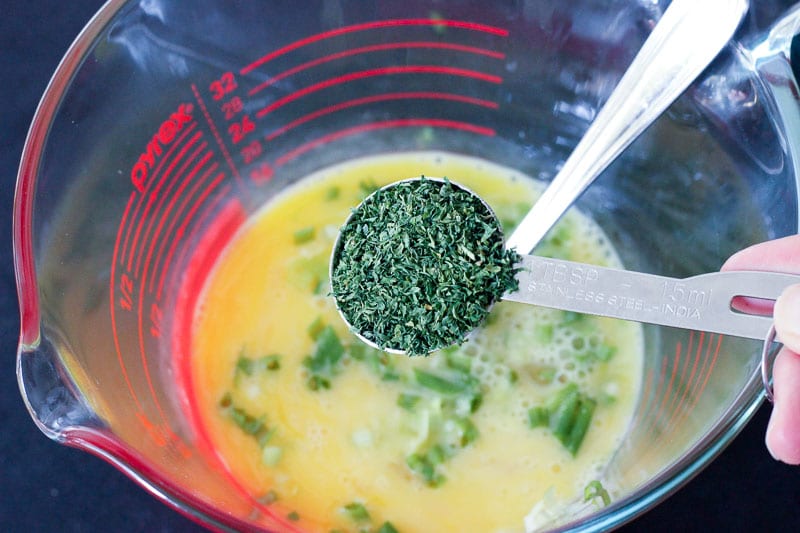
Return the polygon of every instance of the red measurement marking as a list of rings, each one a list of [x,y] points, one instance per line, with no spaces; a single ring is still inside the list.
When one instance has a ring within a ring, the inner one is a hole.
[[[294,524],[274,514],[275,510],[258,501],[230,470],[213,444],[199,408],[195,393],[196,389],[192,372],[191,342],[195,321],[195,313],[206,281],[230,238],[246,220],[247,216],[239,201],[234,199],[222,208],[214,218],[206,225],[207,229],[192,252],[193,256],[181,277],[174,319],[174,329],[171,334],[172,341],[172,352],[175,356],[176,382],[180,390],[184,391],[180,398],[182,410],[190,427],[197,438],[193,444],[213,467],[221,473],[235,490],[255,508],[276,523],[261,524],[278,531],[299,532]]]
[[[670,415],[669,421],[671,424],[680,413],[679,409],[686,397],[687,396],[690,382],[686,382],[686,375],[692,359],[691,354],[691,340],[693,335],[690,333],[690,340],[684,358],[683,357],[684,362],[678,382],[681,388],[677,390],[668,408]],[[678,344],[678,349],[680,352],[680,344]]]
[[[179,228],[176,235],[181,236],[185,234],[186,229],[210,194],[220,185],[225,178],[225,173],[220,173],[206,188],[201,196],[194,203],[192,208],[187,215],[183,223]],[[230,191],[230,185],[221,189],[219,193],[206,209],[203,216],[197,222],[194,229],[187,242],[194,242],[195,233],[201,226],[205,218]],[[165,264],[172,265],[172,258],[179,240],[177,237],[173,242],[167,256]],[[159,282],[157,293],[160,297],[162,293],[165,276],[166,268],[163,268],[161,280]],[[182,264],[183,258],[189,247],[185,246],[177,264]]]
[[[473,70],[454,67],[427,65],[413,65],[409,66],[399,66],[375,68],[346,74],[320,82],[296,91],[278,100],[258,111],[256,117],[261,118],[273,111],[291,102],[315,92],[334,86],[371,77],[404,74],[430,74],[456,76],[482,80],[490,83],[499,84],[503,82],[501,77]]]
[[[224,98],[228,94],[239,88],[232,72],[225,72],[219,79],[212,82],[209,86],[209,91],[211,92],[213,100],[218,101]]]
[[[178,177],[184,171],[189,163],[197,156],[200,151],[206,149],[207,144],[204,140],[199,146],[193,148],[193,146],[201,137],[201,132],[197,132],[190,141],[186,143],[160,177],[156,186],[150,193],[139,221],[134,236],[128,262],[128,270],[137,275],[140,270],[141,264],[141,251],[138,246],[139,239],[141,238],[142,231],[147,221],[147,230],[144,235],[149,235],[153,223],[152,219],[148,221],[148,217],[157,199],[161,205],[167,193],[162,194],[162,189],[166,183],[168,183],[172,176],[177,166],[178,167]],[[134,256],[136,256],[136,261],[135,270],[132,269]],[[190,149],[194,149],[188,157]],[[142,242],[147,242],[146,237]],[[179,162],[182,166],[178,166]]]
[[[145,313],[144,309],[145,283],[147,279],[148,271],[148,264],[145,264],[144,271],[141,278],[138,296],[137,315],[137,329],[139,349],[140,361],[148,391],[158,414],[164,427],[169,427],[168,421],[157,395],[147,358],[147,351],[145,346],[144,323],[144,317]]]
[[[255,131],[255,125],[249,115],[245,115],[238,121],[228,125],[228,131],[232,144],[238,144],[244,140],[247,135]]]
[[[135,224],[135,229],[133,232],[133,237],[128,253],[127,267],[128,271],[133,272],[133,261],[137,253],[138,243],[141,236],[143,226],[153,202],[158,195],[165,180],[193,145],[202,138],[202,132],[198,131],[188,140],[174,156],[171,160],[170,164],[163,171],[159,177],[153,189],[140,197],[134,213]],[[140,213],[141,206],[144,206],[144,210]]]
[[[672,428],[676,427],[685,419],[686,413],[682,409],[683,404],[690,396],[690,388],[693,382],[696,368],[701,356],[703,342],[704,332],[700,332],[696,353],[692,356],[695,331],[690,331],[685,360],[686,362],[680,382],[684,384],[682,393],[676,406],[671,406],[671,416],[665,427],[665,432],[670,432]],[[688,381],[684,380],[686,371],[688,368],[688,360],[693,360],[693,368]]]
[[[301,145],[280,157],[276,161],[276,165],[282,165],[295,158],[321,145],[332,142],[344,137],[356,134],[385,129],[403,127],[430,127],[455,129],[487,136],[495,136],[495,130],[463,122],[440,119],[399,119],[365,124],[344,129],[321,137]]]
[[[259,185],[264,183],[270,180],[274,175],[274,169],[269,163],[265,162],[261,162],[250,170],[249,176],[252,182]]]
[[[158,224],[152,236],[146,239],[150,244],[145,263],[150,264],[152,260],[153,252],[170,213],[179,197],[179,193],[169,195],[170,199],[162,213]],[[209,151],[197,163],[190,172],[181,182],[182,188],[187,183],[193,181],[198,172],[212,159],[213,153]],[[167,198],[167,194],[165,194],[157,207],[157,211],[161,209],[163,201]],[[139,267],[137,260],[137,271]],[[201,147],[205,150],[205,145]],[[155,221],[155,216],[151,223]]]
[[[233,175],[241,182],[241,177],[221,136],[209,113],[204,101],[195,84],[192,84],[191,87],[200,108],[223,156]]]
[[[243,160],[244,164],[247,165],[251,164],[257,160],[260,156],[262,154],[263,148],[259,140],[253,140],[246,146],[242,148],[241,153]]]
[[[720,351],[721,343],[723,336],[719,335],[710,334],[709,337],[708,347],[706,353],[706,358],[708,359],[713,347],[713,355],[711,355],[709,364],[705,370],[705,375],[702,383],[695,393],[695,404],[698,402],[706,387],[709,379],[713,372]],[[716,336],[716,346],[713,346],[713,341]],[[701,332],[701,340],[703,334]]]
[[[138,412],[142,413],[142,406],[135,392],[129,375],[122,357],[121,347],[119,339],[116,319],[117,297],[115,286],[117,261],[117,257],[120,249],[120,243],[122,239],[122,231],[128,218],[136,193],[132,192],[126,205],[117,233],[113,254],[113,259],[111,263],[111,268],[109,284],[110,308],[111,329],[117,360],[121,370],[123,378],[130,393]]]
[[[225,120],[232,120],[237,114],[242,112],[244,108],[243,102],[239,96],[235,96],[230,100],[226,102],[221,105],[221,109],[225,116]]]
[[[194,123],[193,110],[193,104],[181,104],[178,109],[165,121],[161,125],[158,130],[147,144],[145,150],[139,157],[131,171],[131,181],[133,185],[140,193],[144,193],[150,179],[150,171],[156,166],[156,162],[161,156],[164,151],[164,147],[172,143],[184,125]]]
[[[660,404],[654,416],[654,421],[658,422],[664,415],[664,411],[667,402],[670,398],[672,396],[674,383],[681,356],[680,346],[676,345],[676,350],[673,359],[672,370],[670,374],[670,378],[663,395],[662,395]],[[665,423],[664,427],[666,427]]]
[[[150,440],[160,447],[165,446],[168,442],[163,430],[156,424],[151,421],[142,413],[137,413],[137,418],[145,430]]]
[[[503,59],[505,54],[483,48],[455,44],[430,41],[412,42],[386,43],[361,47],[343,51],[318,58],[307,62],[287,70],[266,80],[249,91],[247,95],[251,96],[281,80],[308,69],[322,64],[347,57],[367,53],[397,49],[411,49],[415,48],[438,49],[457,51],[486,56],[496,59]]]
[[[188,136],[190,132],[192,132],[196,126],[196,122],[193,122],[186,128],[177,141],[173,143],[161,159],[153,173],[153,177],[148,183],[152,183],[158,174],[162,169],[165,162],[171,159],[174,153],[182,144]],[[147,191],[140,195],[132,217],[130,222],[127,223],[127,230],[119,259],[121,265],[124,264],[128,251],[128,246],[132,230],[135,224],[133,222],[138,217],[139,211],[143,203],[143,199]]]
[[[152,303],[150,309],[149,320],[150,318],[150,333],[153,338],[161,338],[162,334],[163,311],[161,309],[156,303]]]
[[[651,368],[647,373],[647,376],[644,382],[640,396],[641,398],[645,398],[649,401],[651,397],[652,388],[653,384],[653,376],[654,372]],[[631,427],[635,427],[644,419],[647,409],[643,408],[638,409]]]
[[[494,109],[500,107],[496,102],[452,93],[432,92],[399,92],[371,96],[355,99],[330,106],[308,114],[293,121],[266,136],[266,140],[270,141],[296,127],[323,116],[345,109],[378,102],[408,99],[430,99],[459,102]]]
[[[697,352],[693,358],[692,368],[688,380],[684,383],[686,383],[685,391],[678,405],[677,410],[681,413],[683,405],[686,401],[693,397],[694,391],[689,388],[693,386],[699,362],[701,358],[700,354],[702,347],[702,338],[698,343]],[[687,348],[687,352],[691,352],[691,346],[694,335],[694,332],[690,332],[689,344]]]
[[[192,181],[186,181],[182,184],[180,189],[176,191],[175,198],[183,198],[167,230],[167,234],[172,237],[169,239],[162,239],[160,245],[159,250],[156,256],[154,269],[161,272],[160,277],[160,283],[171,264],[168,258],[166,263],[162,263],[162,256],[166,246],[167,242],[171,242],[173,249],[181,240],[184,234],[180,231],[175,231],[175,226],[180,222],[184,222],[189,219],[183,214],[185,210],[194,197],[198,190],[204,185],[206,181],[219,167],[218,163],[213,163],[204,172],[199,179]],[[153,293],[153,279],[151,278],[149,290]],[[156,299],[161,300],[161,290],[159,288]],[[187,192],[184,190],[191,184],[191,189]]]
[[[434,19],[396,19],[363,23],[335,29],[310,36],[299,40],[267,54],[249,65],[241,69],[240,74],[246,75],[270,61],[289,52],[307,45],[330,38],[350,33],[374,29],[380,29],[405,26],[429,26],[457,28],[480,32],[503,37],[508,37],[508,30],[487,25],[463,21]]]
[[[645,418],[647,421],[647,433],[651,432],[656,425],[657,421],[653,415],[656,403],[663,393],[663,388],[668,361],[666,357],[663,357],[661,363],[661,367],[658,373],[658,381],[656,387],[655,392],[648,402],[647,411]]]

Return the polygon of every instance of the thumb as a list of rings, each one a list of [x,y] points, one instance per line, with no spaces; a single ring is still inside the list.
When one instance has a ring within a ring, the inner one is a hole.
[[[787,287],[781,294],[775,303],[774,310],[774,320],[775,328],[781,343],[795,353],[800,353],[800,284]]]
[[[775,328],[779,338],[784,345],[775,362],[773,370],[774,405],[767,431],[766,442],[771,454],[777,459],[790,464],[800,464],[800,354],[800,291],[800,285],[795,285],[785,289],[775,304],[774,311]]]
[[[773,370],[774,405],[766,433],[766,445],[772,456],[776,459],[789,464],[800,465],[800,355],[784,347],[776,359]]]

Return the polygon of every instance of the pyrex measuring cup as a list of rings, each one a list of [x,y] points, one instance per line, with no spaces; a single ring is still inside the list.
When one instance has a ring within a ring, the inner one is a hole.
[[[502,163],[543,180],[551,178],[627,65],[662,10],[652,2],[525,2],[521,3],[419,2],[323,2],[301,6],[288,2],[142,2],[110,1],[80,36],[55,75],[32,125],[20,172],[15,213],[15,246],[23,324],[17,368],[21,387],[36,424],[52,438],[105,457],[171,505],[214,528],[284,530],[292,526],[266,509],[224,471],[192,413],[188,334],[194,307],[205,279],[224,246],[249,215],[289,185],[316,170],[360,156],[403,151],[448,151]],[[797,88],[786,58],[798,12],[791,12],[766,36],[748,36],[746,29],[689,91],[586,192],[577,206],[601,224],[629,268],[678,278],[718,269],[727,256],[750,243],[797,232]],[[675,489],[731,440],[760,402],[759,343],[690,331],[655,327],[647,329],[644,386],[626,442],[608,469],[626,489],[609,508],[587,508],[556,525],[574,529],[601,529],[630,519]]]

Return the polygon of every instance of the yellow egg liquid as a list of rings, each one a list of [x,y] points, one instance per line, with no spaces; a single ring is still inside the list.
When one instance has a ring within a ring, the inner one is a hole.
[[[377,531],[387,521],[399,532],[523,532],[525,516],[547,496],[548,513],[559,513],[552,506],[581,500],[587,483],[600,478],[627,430],[640,389],[643,350],[641,325],[506,302],[496,303],[485,326],[456,349],[416,358],[371,353],[367,360],[337,313],[326,282],[329,256],[337,231],[355,205],[374,187],[420,175],[447,177],[471,189],[487,201],[507,228],[516,223],[539,196],[540,187],[526,176],[482,160],[445,153],[418,152],[361,159],[321,171],[301,181],[264,206],[231,241],[209,277],[196,312],[192,337],[191,377],[201,424],[223,466],[251,496],[304,532]],[[578,452],[573,456],[547,427],[530,427],[528,410],[543,405],[570,382],[597,402],[591,423]],[[593,221],[573,210],[559,223],[535,253],[606,266],[621,267],[616,254]],[[311,387],[309,359],[316,353],[321,327],[331,327],[343,352],[326,379],[327,386]],[[415,381],[415,370],[439,376],[467,376],[480,399],[470,404],[459,395],[428,390]],[[413,465],[413,455],[435,459],[435,481]],[[368,516],[352,512],[353,504],[367,511]]]

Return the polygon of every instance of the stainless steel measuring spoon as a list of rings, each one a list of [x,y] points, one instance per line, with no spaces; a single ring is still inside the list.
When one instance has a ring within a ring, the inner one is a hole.
[[[528,254],[595,178],[674,101],[709,64],[729,41],[749,7],[749,0],[673,0],[647,39],[620,81],[566,162],[540,198],[509,237],[506,246]]]
[[[517,275],[518,290],[503,294],[500,299],[582,313],[692,330],[696,330],[762,340],[770,337],[772,317],[734,309],[733,300],[737,297],[774,301],[786,287],[800,282],[800,275],[754,271],[732,271],[708,273],[682,279],[522,254]],[[333,248],[330,265],[330,278],[334,279],[333,274],[342,244],[340,233]],[[403,350],[378,346],[370,339],[365,337],[351,325],[351,330],[365,343],[391,353],[404,354]],[[473,191],[453,181],[446,182],[480,199]],[[390,184],[383,188],[392,187],[421,178],[413,178]],[[425,177],[430,181],[445,182],[440,178]],[[481,199],[489,213],[494,214],[490,206]],[[349,224],[358,207],[345,222],[345,227]],[[361,231],[376,231],[380,228],[366,227]],[[347,317],[339,310],[343,320],[349,324]],[[495,223],[498,229],[500,225],[495,217]]]

